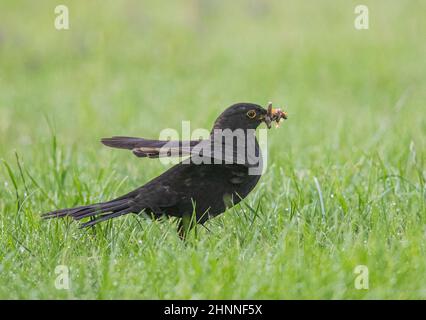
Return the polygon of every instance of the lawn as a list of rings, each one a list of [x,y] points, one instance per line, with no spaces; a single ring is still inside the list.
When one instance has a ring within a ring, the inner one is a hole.
[[[337,299],[426,298],[426,107],[426,1],[362,1],[369,9],[369,30],[357,30],[354,26],[356,1],[141,1],[9,1],[0,4],[0,207],[0,298],[64,299],[158,299],[238,299]],[[99,143],[101,137],[124,135],[157,138],[164,127],[180,130],[182,120],[191,120],[191,128],[210,128],[214,120],[228,105],[242,101],[283,106],[290,117],[280,128],[268,131],[268,168],[257,187],[244,202],[205,224],[184,243],[177,237],[175,220],[155,222],[132,214],[84,231],[70,220],[42,220],[39,214],[56,209],[109,200],[142,185],[168,167],[156,160],[135,158],[128,152],[106,148]],[[60,3],[69,7],[70,30],[56,30],[54,7]],[[69,288],[57,287],[59,270],[68,270]],[[360,289],[356,282],[362,274],[364,286]],[[356,274],[360,265],[364,273]]]

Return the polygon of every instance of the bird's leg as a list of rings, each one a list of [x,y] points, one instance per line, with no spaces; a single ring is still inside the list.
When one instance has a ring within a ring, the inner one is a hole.
[[[185,241],[187,237],[191,230],[195,228],[196,223],[196,219],[195,214],[191,215],[184,215],[180,220],[178,224],[177,230],[179,237],[182,241]]]
[[[182,218],[180,219],[179,220],[177,228],[177,232],[179,237],[183,242],[185,240],[185,236],[186,236],[184,231],[184,227],[183,220]]]

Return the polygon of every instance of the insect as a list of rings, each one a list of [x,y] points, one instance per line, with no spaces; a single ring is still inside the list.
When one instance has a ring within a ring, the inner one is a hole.
[[[269,129],[270,127],[272,122],[275,121],[276,123],[275,127],[279,127],[280,123],[281,123],[282,119],[287,119],[288,116],[286,112],[282,111],[280,108],[274,109],[272,106],[272,102],[269,102],[268,105],[267,109],[267,113],[265,117],[265,121]]]

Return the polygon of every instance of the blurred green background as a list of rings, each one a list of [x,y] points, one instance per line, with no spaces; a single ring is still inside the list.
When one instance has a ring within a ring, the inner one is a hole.
[[[1,217],[0,296],[4,298],[120,298],[426,298],[424,244],[426,235],[425,190],[426,13],[426,1],[362,1],[369,9],[369,30],[354,29],[356,1],[233,1],[193,0],[183,1],[5,1],[0,4],[0,157],[5,160],[0,170],[0,211]],[[181,128],[181,120],[191,120],[192,128],[210,128],[218,113],[233,103],[242,101],[283,106],[290,118],[279,130],[269,130],[269,167],[260,185],[246,201],[254,208],[262,206],[262,218],[246,221],[233,211],[211,222],[212,234],[201,230],[201,237],[189,248],[179,242],[170,223],[154,224],[152,233],[146,232],[147,222],[130,217],[100,230],[103,241],[61,221],[41,222],[38,215],[51,209],[104,200],[140,185],[165,170],[158,161],[138,160],[127,153],[103,148],[98,141],[102,136],[125,135],[157,138],[162,128]],[[75,285],[66,292],[53,288],[55,264],[74,265]],[[369,291],[353,290],[353,267],[368,263],[373,274]],[[54,29],[54,8],[60,3],[69,7],[70,30]],[[327,212],[322,212],[314,177],[319,181]],[[250,234],[248,240],[241,241],[242,234]],[[164,270],[161,276],[152,270]]]

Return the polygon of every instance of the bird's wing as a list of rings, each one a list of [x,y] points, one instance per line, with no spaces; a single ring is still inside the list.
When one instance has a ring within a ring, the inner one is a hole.
[[[258,167],[262,160],[261,150],[255,137],[250,145],[245,136],[235,136],[235,139],[228,142],[220,138],[216,138],[212,137],[211,139],[199,141],[199,143],[192,147],[190,152],[191,156],[190,161],[197,164],[205,163],[210,164],[210,163],[219,164],[241,164],[247,167]]]
[[[233,163],[244,164],[247,166],[253,166],[257,165],[261,157],[257,141],[256,140],[252,152],[248,152],[244,136],[236,136],[236,140],[232,140],[229,145],[221,138],[213,138],[202,140],[172,141],[174,140],[156,140],[140,138],[115,136],[111,138],[105,138],[100,141],[105,145],[114,148],[131,150],[138,157],[158,158],[161,157],[180,157],[191,156],[186,160],[197,164],[206,163],[212,163],[216,164],[221,163]]]
[[[151,158],[166,157],[173,157],[190,155],[192,148],[200,142],[200,140],[181,141],[163,140],[156,140],[140,138],[116,136],[111,138],[104,138],[100,141],[105,145],[113,148],[126,149],[131,150],[138,157],[147,157]]]

